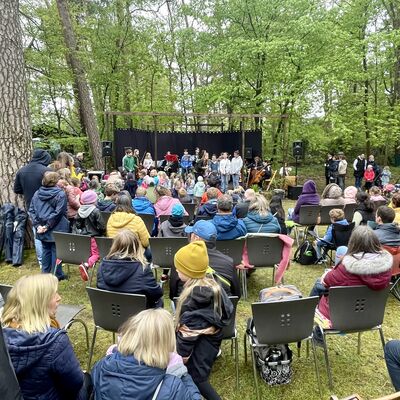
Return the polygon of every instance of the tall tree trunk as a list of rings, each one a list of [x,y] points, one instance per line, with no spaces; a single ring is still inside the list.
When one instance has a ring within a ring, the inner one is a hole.
[[[29,115],[22,41],[19,17],[19,1],[1,1],[0,6],[1,21],[0,28],[0,177],[0,205],[10,202],[23,208],[23,200],[13,193],[13,184],[17,170],[29,160],[32,152],[32,136]]]
[[[82,117],[84,124],[84,129],[88,138],[89,143],[91,150],[95,169],[102,169],[101,146],[99,133],[98,131],[88,84],[83,66],[77,54],[77,44],[70,17],[67,5],[67,0],[56,0],[57,6],[63,31],[64,40],[68,51],[67,58],[71,67],[78,92],[80,114]]]

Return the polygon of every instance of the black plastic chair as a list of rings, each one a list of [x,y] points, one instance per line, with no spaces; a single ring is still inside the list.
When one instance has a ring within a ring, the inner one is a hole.
[[[387,205],[387,201],[385,200],[376,200],[378,201],[373,201],[374,209],[377,210],[380,206],[384,206]]]
[[[53,235],[55,240],[56,248],[56,255],[58,259],[62,260],[63,263],[67,264],[68,274],[70,273],[69,263],[70,264],[78,265],[87,260],[90,256],[91,236],[80,235],[69,233],[54,232]]]
[[[246,239],[242,237],[237,239],[232,240],[228,240],[216,241],[216,249],[233,259],[233,264],[234,266],[238,265],[242,262],[243,250]]]
[[[108,254],[113,242],[113,238],[105,237],[95,237],[96,243],[99,251],[100,257],[100,262]]]
[[[89,336],[88,329],[86,323],[82,320],[76,317],[85,307],[80,305],[76,305],[60,304],[57,309],[56,316],[56,320],[59,322],[61,329],[67,330],[75,323],[79,323],[84,327],[85,333],[87,349],[89,349]],[[5,302],[8,295],[13,286],[4,284],[0,284],[0,293],[3,298]]]
[[[188,214],[189,218],[189,221],[192,221],[194,218],[194,216],[196,205],[195,203],[184,203],[182,204]]]
[[[212,220],[213,218],[212,216],[206,215],[197,215],[196,214],[195,219],[196,222],[200,220]]]
[[[303,298],[295,300],[282,301],[271,303],[252,303],[252,313],[254,325],[257,337],[257,341],[252,340],[252,337],[248,331],[244,337],[245,362],[247,362],[247,338],[252,348],[251,353],[253,368],[253,373],[257,396],[257,400],[261,399],[260,395],[257,375],[258,375],[253,348],[281,344],[298,343],[304,340],[310,340],[312,344],[314,363],[318,387],[321,396],[321,388],[315,348],[315,343],[311,340],[312,336],[315,310],[320,298],[316,297]]]
[[[88,370],[90,370],[98,328],[115,333],[118,331],[120,326],[130,317],[146,309],[146,295],[114,292],[88,287],[86,289],[91,303],[95,328],[94,331],[88,361]]]
[[[320,211],[320,220],[319,224],[322,225],[329,225],[331,224],[331,220],[329,214],[329,212],[333,209],[342,209],[343,211],[344,206],[339,204],[337,205],[321,206]]]
[[[319,218],[321,206],[317,205],[305,205],[300,207],[299,216],[299,223],[294,225],[294,233],[297,245],[299,247],[299,229],[302,228],[304,229],[304,238],[308,231],[309,227],[317,226]]]
[[[253,268],[272,268],[272,287],[275,283],[274,281],[275,277],[275,269],[282,259],[282,255],[283,243],[276,234],[248,234],[246,240],[249,263],[255,267]],[[241,271],[243,296],[247,299],[247,278],[246,271]]]
[[[329,362],[327,343],[326,339],[327,335],[336,335],[344,333],[358,333],[358,354],[360,354],[361,346],[361,332],[375,330],[379,331],[382,346],[384,350],[385,342],[382,327],[386,304],[389,293],[389,287],[383,290],[377,291],[372,290],[365,286],[348,286],[344,287],[331,287],[329,290],[329,306],[332,325],[331,329],[321,329],[323,336],[323,346],[330,388],[333,389],[333,380]]]
[[[160,223],[160,224],[167,220],[171,216],[169,215],[162,215],[159,217]],[[189,224],[190,220],[190,219],[189,215],[183,215],[183,222],[187,225]]]
[[[352,204],[347,204],[344,206],[345,218],[348,222],[352,221],[353,219],[354,214],[355,210],[356,209],[358,205],[355,203],[350,203]]]
[[[152,231],[153,231],[154,221],[155,216],[151,214],[138,214],[138,215],[143,221],[149,234],[151,235]]]
[[[104,211],[102,211],[100,212],[104,222],[105,226],[107,226],[108,221],[112,213],[113,212]]]

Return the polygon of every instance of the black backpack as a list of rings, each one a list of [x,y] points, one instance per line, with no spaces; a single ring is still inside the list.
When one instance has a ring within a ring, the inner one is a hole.
[[[304,240],[304,241],[297,249],[294,255],[293,261],[294,261],[302,265],[311,265],[316,263],[318,259],[316,251],[312,244],[309,240]]]

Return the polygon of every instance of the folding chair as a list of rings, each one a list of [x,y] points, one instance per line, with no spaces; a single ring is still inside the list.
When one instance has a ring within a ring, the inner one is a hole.
[[[114,334],[118,331],[120,326],[130,317],[146,309],[146,295],[114,292],[88,287],[86,289],[91,303],[93,314],[93,318],[95,326],[88,362],[88,370],[90,370],[98,328],[99,329],[110,331]]]
[[[159,217],[160,223],[160,224],[167,220],[171,216],[169,215],[162,215]],[[183,222],[187,225],[189,224],[190,220],[189,215],[183,215]]]
[[[378,201],[373,201],[374,209],[377,210],[380,206],[384,206],[387,205],[387,201],[385,200],[376,200]]]
[[[306,236],[308,231],[309,227],[318,225],[319,218],[320,212],[320,205],[305,205],[300,207],[299,218],[299,223],[294,225],[294,233],[297,245],[299,247],[299,232],[298,232],[300,228],[304,228],[304,237]]]
[[[329,225],[331,224],[331,220],[329,214],[329,212],[333,209],[342,209],[343,211],[344,206],[339,204],[337,205],[321,206],[320,211],[320,220],[319,225]]]
[[[105,226],[107,226],[108,220],[110,217],[112,213],[113,212],[104,211],[102,211],[100,212],[104,222]]]
[[[85,331],[87,349],[89,349],[89,336],[88,329],[86,323],[82,320],[75,317],[86,307],[79,305],[74,305],[60,304],[57,309],[56,315],[56,319],[59,323],[62,329],[67,330],[75,323],[81,323]],[[12,285],[0,284],[0,293],[4,300],[5,301],[12,287]]]
[[[383,245],[382,247],[386,250],[391,254],[393,258],[392,273],[392,280],[390,288],[390,292],[396,299],[400,301],[400,250],[400,246],[389,246]]]
[[[195,209],[196,205],[195,203],[184,203],[182,204],[188,214],[189,218],[189,221],[192,221],[194,218]]]
[[[232,258],[234,266],[239,265],[242,261],[243,251],[244,245],[246,240],[245,237],[241,237],[233,240],[228,240],[216,241],[216,249],[228,256]]]
[[[214,218],[208,215],[197,215],[196,214],[195,219],[196,222],[200,220],[211,220]]]
[[[69,233],[54,232],[53,235],[55,240],[56,248],[56,254],[57,258],[61,260],[67,264],[68,274],[70,274],[69,264],[80,265],[83,261],[87,260],[90,256],[91,236],[80,235]]]
[[[138,215],[143,221],[149,234],[151,235],[153,230],[154,224],[154,220],[155,216],[151,214],[138,214]]]
[[[327,343],[326,339],[328,335],[339,335],[345,333],[358,333],[358,345],[357,350],[359,355],[361,348],[361,332],[375,330],[379,331],[381,343],[384,350],[385,342],[382,327],[386,303],[389,292],[389,288],[378,291],[372,290],[365,286],[348,286],[344,287],[331,287],[329,290],[329,305],[332,328],[327,330],[320,327],[323,337],[323,346],[330,389],[333,389],[333,379],[329,361]]]
[[[348,222],[352,221],[353,219],[354,213],[358,205],[355,203],[350,203],[352,204],[347,204],[344,206],[345,218]]]
[[[272,286],[274,285],[275,273],[275,269],[282,259],[282,255],[283,243],[276,234],[248,234],[246,241],[249,263],[255,267],[253,268],[272,268]],[[243,295],[247,299],[247,278],[246,271],[241,271]]]
[[[330,400],[364,400],[357,394],[353,394],[353,395],[343,398],[339,399],[337,396],[333,395],[331,395]],[[374,399],[377,400],[400,400],[400,392],[398,392],[385,396],[377,398]]]
[[[253,348],[281,344],[298,343],[304,340],[311,340],[316,375],[319,392],[321,397],[321,387],[314,342],[312,340],[313,325],[315,309],[318,303],[318,297],[311,297],[284,301],[270,303],[252,303],[252,315],[258,341],[254,342],[249,331],[245,333],[244,340],[245,361],[247,364],[247,338],[252,348],[251,353],[253,368],[253,373],[257,397],[258,400],[261,400],[257,376],[258,375]]]
[[[100,257],[99,261],[94,264],[91,270],[89,281],[89,286],[92,286],[92,281],[94,276],[95,276],[97,268],[97,265],[101,263],[104,257],[106,257],[109,252],[113,242],[113,238],[103,237],[95,237],[95,239],[99,252]]]

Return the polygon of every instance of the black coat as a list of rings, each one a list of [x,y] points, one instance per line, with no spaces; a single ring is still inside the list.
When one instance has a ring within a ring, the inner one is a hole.
[[[90,214],[87,218],[80,217],[79,212],[75,219],[75,222],[72,229],[72,232],[78,234],[90,236],[102,236],[105,234],[106,228],[104,221],[99,210],[100,209],[95,208]]]
[[[247,215],[250,203],[249,199],[236,204],[234,211],[237,218],[241,218],[242,219],[246,217]]]
[[[105,290],[135,294],[142,294],[146,295],[147,303],[147,308],[153,308],[157,306],[162,306],[162,297],[163,293],[162,289],[155,279],[151,270],[147,265],[144,269],[140,262],[129,260],[131,259],[108,259],[104,258],[101,263],[97,275],[97,288]]]
[[[240,284],[236,270],[233,264],[233,259],[217,250],[214,242],[204,242],[206,243],[210,267],[215,270],[214,278],[219,282],[229,297],[230,296],[238,296],[240,299],[241,293],[241,289]],[[175,268],[171,268],[169,287],[170,285],[170,298],[172,301],[175,297],[179,297],[183,289],[183,282],[180,280]],[[228,285],[222,280],[217,277],[220,276],[227,281],[231,284]]]
[[[43,175],[47,171],[51,171],[53,170],[47,166],[51,163],[51,157],[48,152],[40,149],[34,151],[32,159],[27,165],[18,170],[14,183],[14,193],[23,195],[26,203],[26,208],[29,210],[31,200],[35,192],[41,187]]]

